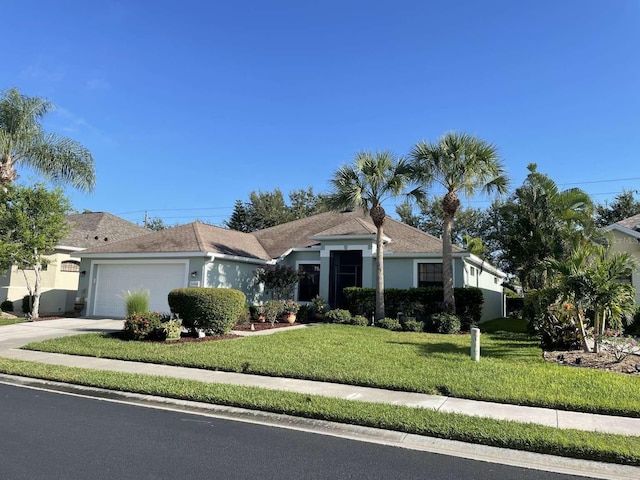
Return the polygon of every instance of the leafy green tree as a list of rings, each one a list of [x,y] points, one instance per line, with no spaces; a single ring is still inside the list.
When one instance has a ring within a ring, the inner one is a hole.
[[[256,271],[256,277],[258,282],[263,284],[265,288],[270,294],[272,300],[279,300],[291,298],[293,294],[294,285],[305,275],[302,271],[297,271],[292,267],[282,264],[275,265],[267,265],[261,268]]]
[[[538,172],[536,164],[530,164],[528,168],[530,172],[523,183],[506,202],[494,204],[489,215],[490,220],[484,227],[493,244],[491,248],[500,252],[500,267],[509,273],[517,275],[525,291],[546,287],[546,271],[543,264],[548,258],[562,260],[583,237],[593,233],[593,205],[589,196],[580,189],[574,188],[561,191],[553,180],[548,176]]]
[[[442,136],[437,143],[420,142],[413,147],[411,155],[416,173],[416,179],[427,187],[436,182],[447,190],[442,199],[443,219],[443,279],[444,301],[449,312],[455,312],[455,304],[453,278],[452,238],[452,230],[455,215],[460,206],[459,191],[469,199],[479,190],[489,194],[496,192],[501,194],[507,192],[508,182],[505,171],[495,146],[479,138],[463,133],[450,132]]]
[[[640,214],[640,201],[637,201],[634,196],[634,191],[628,191],[626,190],[622,193],[617,195],[611,204],[600,204],[595,207],[595,222],[597,227],[605,227],[612,224],[635,215]]]
[[[402,222],[412,226],[439,238],[443,237],[443,221],[444,213],[442,205],[442,199],[434,196],[426,200],[419,205],[419,212],[414,214],[414,205],[409,202],[403,202],[396,207],[396,212]],[[452,242],[457,245],[461,246],[465,245],[464,237],[482,238],[483,232],[483,224],[487,213],[482,209],[467,207],[469,208],[461,207],[455,212],[454,222],[452,226]]]
[[[284,197],[280,189],[276,188],[273,192],[251,192],[249,196],[249,203],[251,207],[248,211],[248,221],[255,231],[284,223],[288,220],[288,209],[285,202]]]
[[[377,322],[385,317],[384,296],[383,229],[387,213],[381,204],[387,199],[406,194],[420,200],[425,197],[422,188],[416,188],[408,192],[405,191],[412,181],[413,169],[403,158],[397,158],[393,153],[386,151],[373,153],[369,152],[358,152],[352,164],[344,165],[335,171],[330,181],[332,188],[331,194],[327,197],[326,204],[331,210],[341,211],[347,208],[361,208],[369,214],[376,228],[376,299],[375,316]]]
[[[313,193],[313,188],[293,190],[289,193],[289,204],[287,204],[281,191],[277,189],[271,192],[254,191],[250,193],[248,202],[236,201],[230,219],[224,222],[226,228],[246,232],[250,232],[266,228],[320,213],[325,210],[323,200],[325,196]]]
[[[148,219],[145,223],[145,227],[153,231],[160,231],[169,228],[160,217],[155,217]]]
[[[52,252],[54,248],[68,232],[70,228],[65,219],[70,209],[70,204],[60,189],[48,190],[41,183],[31,187],[8,185],[5,190],[0,190],[0,251],[2,255],[1,268],[6,269],[15,264],[23,273],[29,294],[33,299],[32,318],[38,318],[41,290],[41,271],[49,263],[45,256]],[[32,270],[34,274],[33,285],[25,270]]]
[[[296,220],[320,213],[324,210],[324,204],[325,196],[321,194],[315,194],[312,187],[308,187],[308,189],[299,189],[290,191],[289,196],[288,221]]]
[[[49,180],[58,183],[67,183],[81,190],[92,190],[95,184],[95,174],[93,158],[89,150],[74,140],[44,131],[40,123],[43,117],[54,108],[53,104],[43,98],[23,96],[17,89],[13,88],[6,91],[0,98],[0,186],[6,187],[19,178],[15,168],[19,163],[29,166]]]

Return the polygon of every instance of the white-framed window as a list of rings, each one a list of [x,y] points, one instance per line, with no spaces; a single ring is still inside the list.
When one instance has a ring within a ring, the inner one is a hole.
[[[417,263],[417,287],[441,286],[443,285],[442,272],[442,263]]]
[[[469,271],[470,276],[475,276],[476,274],[476,270],[474,266],[470,266]]]

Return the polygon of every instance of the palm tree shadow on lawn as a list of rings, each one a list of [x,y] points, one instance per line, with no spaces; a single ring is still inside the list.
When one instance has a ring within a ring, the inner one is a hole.
[[[481,357],[500,359],[526,358],[531,356],[530,350],[532,346],[531,342],[522,337],[518,338],[515,335],[511,338],[483,345],[481,339]],[[470,356],[470,338],[468,345],[462,345],[451,342],[431,342],[427,343],[405,342],[395,341],[390,344],[413,346],[419,355],[424,356],[429,356],[435,354],[446,354]],[[541,359],[542,352],[534,356]]]

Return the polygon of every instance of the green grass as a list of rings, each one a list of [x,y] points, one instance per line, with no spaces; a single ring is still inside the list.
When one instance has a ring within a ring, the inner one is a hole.
[[[527,333],[527,321],[522,319],[508,318],[499,318],[481,323],[479,327],[482,333],[495,333],[501,331],[515,333]]]
[[[573,430],[563,430],[544,426],[466,416],[458,414],[436,412],[432,410],[362,402],[247,387],[204,383],[191,380],[58,366],[0,358],[0,372],[15,375],[40,378],[95,387],[254,409],[303,417],[394,430],[403,432],[508,448],[630,465],[640,465],[640,437],[606,434]]]
[[[8,319],[0,319],[0,326],[10,325],[24,322],[24,318],[18,318],[12,319],[6,318]]]
[[[31,344],[25,348],[52,352],[92,356],[218,370],[336,382],[489,401],[636,417],[640,417],[640,377],[558,365],[543,361],[536,340],[519,333],[482,334],[482,361],[474,362],[469,359],[470,335],[444,335],[387,331],[382,329],[337,325],[324,325],[270,335],[212,342],[171,344],[121,341],[108,335],[93,334],[62,338]]]

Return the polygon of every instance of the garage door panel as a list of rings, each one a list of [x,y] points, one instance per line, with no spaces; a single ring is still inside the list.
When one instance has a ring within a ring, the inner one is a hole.
[[[185,287],[187,266],[183,263],[151,263],[149,264],[98,264],[96,274],[94,315],[113,317],[124,317],[126,313],[125,303],[124,299],[127,291],[147,290],[150,294],[150,309],[154,311],[165,312],[169,311],[167,296],[171,289]]]

